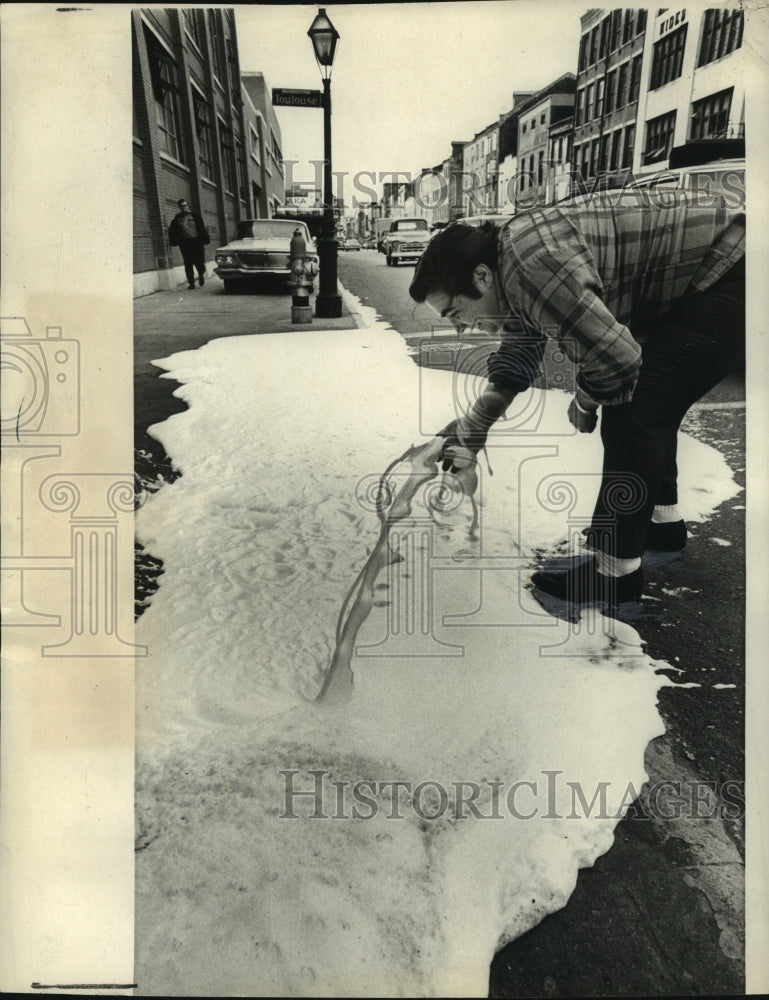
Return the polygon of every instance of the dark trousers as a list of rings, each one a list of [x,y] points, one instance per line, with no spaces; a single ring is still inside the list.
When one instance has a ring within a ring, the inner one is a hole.
[[[185,273],[189,284],[194,284],[196,269],[199,276],[204,276],[205,272],[205,245],[202,239],[193,238],[179,240],[179,247],[184,263]]]
[[[642,368],[631,403],[601,408],[601,434],[604,450],[602,483],[593,516],[591,535],[593,543],[603,551],[621,558],[642,556],[646,533],[655,505],[672,505],[678,503],[676,454],[678,429],[688,409],[722,379],[745,362],[745,264],[744,259],[708,290],[681,301],[662,319],[654,335],[642,346]]]

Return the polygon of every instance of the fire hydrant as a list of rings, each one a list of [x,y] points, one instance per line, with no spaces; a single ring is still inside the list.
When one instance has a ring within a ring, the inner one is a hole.
[[[292,323],[312,323],[312,310],[309,297],[313,289],[313,283],[317,268],[315,260],[307,257],[307,247],[301,229],[297,228],[294,233],[290,246],[290,263],[291,275],[288,282],[292,289]]]

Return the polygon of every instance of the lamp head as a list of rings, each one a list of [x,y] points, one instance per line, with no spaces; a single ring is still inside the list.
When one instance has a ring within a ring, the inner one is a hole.
[[[318,65],[327,69],[326,76],[333,64],[337,43],[340,37],[334,26],[328,17],[324,8],[320,8],[307,34],[311,39]]]

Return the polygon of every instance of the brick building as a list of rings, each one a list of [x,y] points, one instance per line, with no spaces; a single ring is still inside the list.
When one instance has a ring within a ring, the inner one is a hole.
[[[592,9],[581,18],[581,35],[578,60],[577,93],[574,116],[573,159],[574,174],[591,188],[600,174],[605,179],[607,174],[625,175],[633,167],[636,145],[638,112],[642,86],[642,69],[647,21],[647,10],[621,9],[610,10]]]
[[[134,295],[175,287],[184,278],[179,250],[168,246],[167,231],[181,197],[201,214],[211,235],[211,249],[233,237],[237,220],[271,212],[271,200],[283,200],[280,158],[280,133],[276,122],[242,89],[234,11],[230,9],[174,9],[152,8],[131,11],[133,62]],[[268,164],[273,171],[274,192],[264,179]]]

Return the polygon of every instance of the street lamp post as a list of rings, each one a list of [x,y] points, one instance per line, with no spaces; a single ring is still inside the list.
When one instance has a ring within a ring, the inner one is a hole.
[[[339,318],[342,314],[342,302],[337,285],[338,246],[336,238],[336,227],[333,208],[333,188],[331,142],[331,101],[330,76],[339,35],[323,8],[320,8],[308,32],[322,76],[323,88],[324,135],[324,208],[322,228],[318,241],[319,273],[319,291],[316,297],[316,316],[324,318]]]

